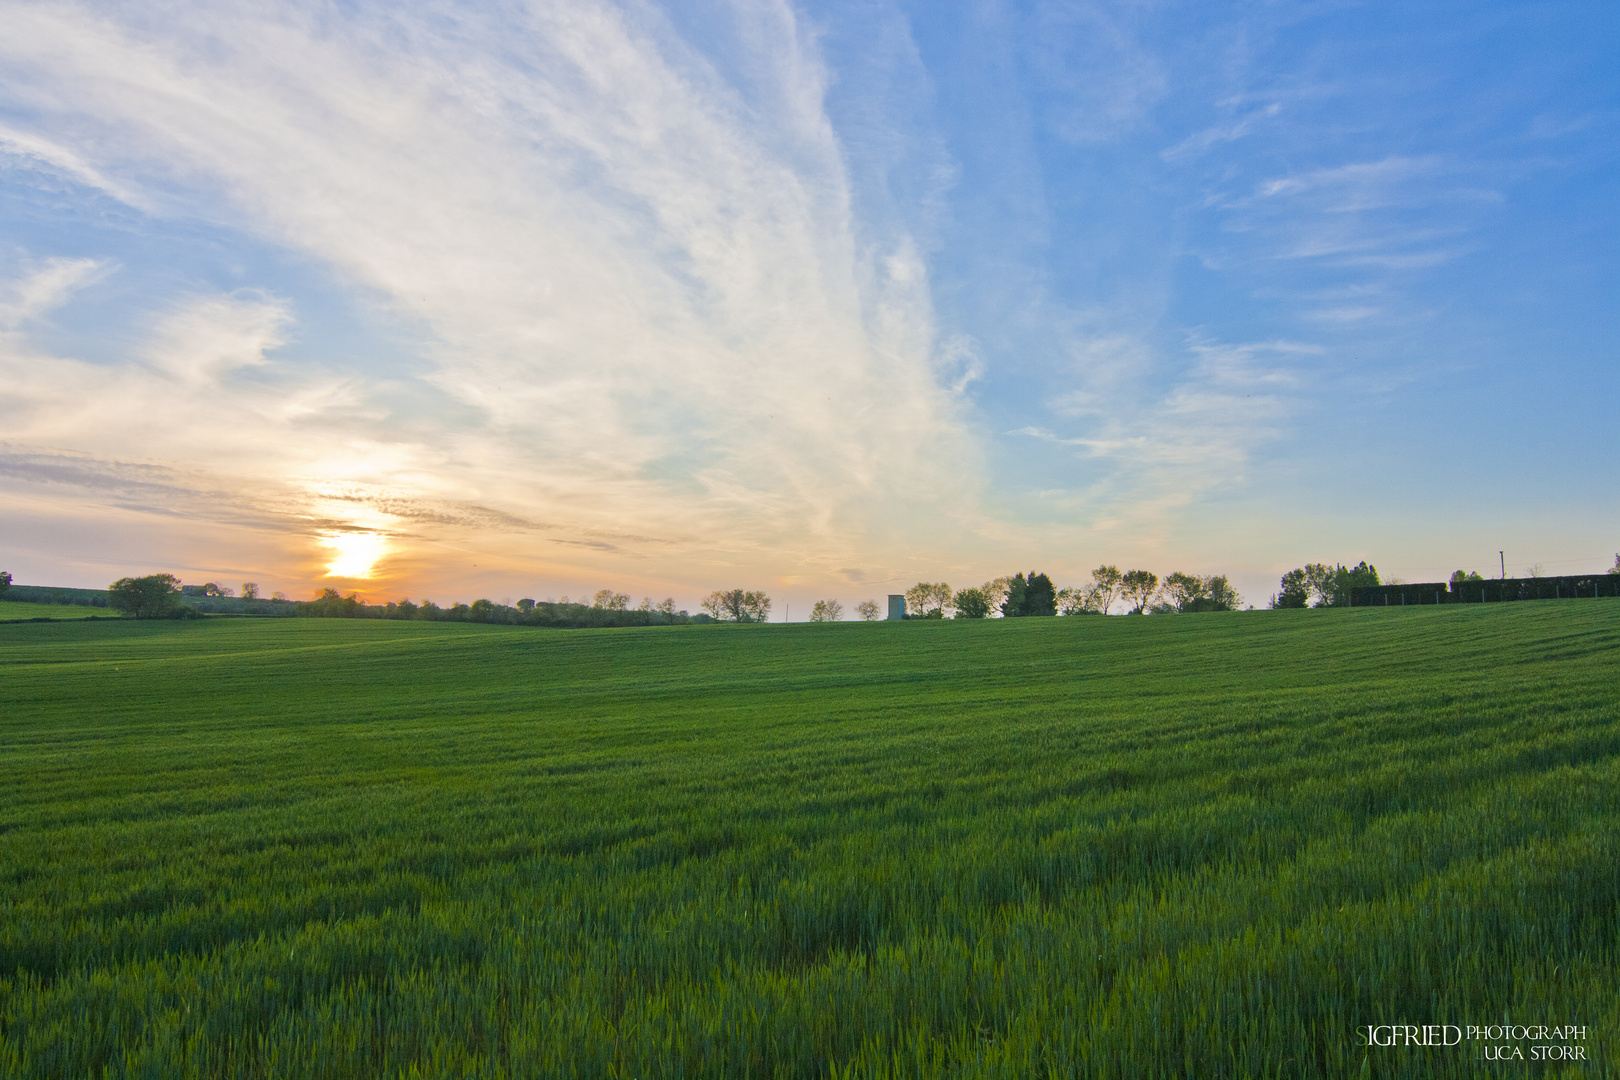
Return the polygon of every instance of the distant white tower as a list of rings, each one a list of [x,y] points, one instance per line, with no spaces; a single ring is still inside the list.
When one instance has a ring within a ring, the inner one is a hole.
[[[888,620],[903,620],[905,616],[905,597],[901,594],[889,594],[888,599]]]

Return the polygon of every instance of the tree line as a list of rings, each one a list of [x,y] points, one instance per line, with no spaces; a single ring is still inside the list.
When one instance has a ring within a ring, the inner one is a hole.
[[[672,598],[656,602],[648,598],[632,609],[627,595],[603,589],[590,600],[537,601],[526,597],[511,606],[486,599],[443,607],[427,599],[418,604],[409,599],[370,604],[356,593],[345,595],[330,587],[318,591],[310,601],[293,601],[278,592],[268,599],[261,598],[255,583],[244,583],[240,594],[211,582],[204,586],[184,586],[174,575],[166,573],[119,579],[108,588],[108,606],[130,617],[144,619],[195,618],[205,614],[438,621],[564,627],[642,626],[712,621],[710,617],[677,609]]]
[[[982,585],[955,590],[946,582],[919,582],[904,592],[907,619],[969,619],[1098,614],[1110,614],[1120,607],[1128,614],[1148,614],[1235,610],[1242,600],[1225,575],[1203,576],[1176,571],[1161,581],[1154,572],[1140,569],[1121,571],[1114,565],[1102,565],[1092,572],[1090,581],[1080,586],[1059,589],[1047,574],[1034,571],[996,578]],[[837,600],[818,601],[811,613],[811,621],[839,621],[843,608]],[[858,604],[857,611],[862,619],[872,621],[881,618],[881,610],[874,599]]]
[[[325,587],[308,601],[292,601],[279,591],[264,599],[256,582],[242,582],[240,592],[214,582],[187,586],[170,573],[121,578],[107,589],[106,606],[126,616],[140,619],[193,618],[203,614],[228,614],[445,621],[569,627],[628,626],[718,622],[761,623],[768,621],[773,601],[766,592],[739,588],[714,591],[701,602],[699,615],[677,608],[672,597],[658,602],[646,597],[632,609],[629,595],[603,588],[588,600],[537,601],[525,598],[510,606],[485,599],[442,607],[427,599],[418,604],[408,598],[377,604]],[[904,592],[906,618],[923,619],[1185,613],[1235,610],[1243,601],[1224,574],[1204,576],[1175,571],[1161,581],[1154,572],[1105,564],[1093,570],[1088,583],[1059,589],[1046,573],[1022,572],[956,591],[947,583],[919,582]],[[1381,580],[1376,568],[1364,560],[1352,567],[1314,562],[1284,573],[1268,605],[1272,609],[1348,607],[1352,588],[1401,583]],[[813,622],[841,622],[845,611],[839,599],[816,600],[808,619]],[[885,614],[875,598],[858,603],[854,611],[861,621],[879,621]],[[1479,573],[1456,570],[1451,583],[1484,580]],[[12,574],[0,570],[0,598],[12,588]],[[1620,575],[1619,553],[1608,573]]]

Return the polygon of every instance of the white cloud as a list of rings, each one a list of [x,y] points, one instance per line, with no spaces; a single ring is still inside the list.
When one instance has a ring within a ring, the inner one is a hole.
[[[566,525],[575,541],[609,534],[681,539],[687,551],[750,565],[846,566],[877,529],[896,543],[939,542],[931,508],[972,488],[978,461],[935,366],[926,267],[905,240],[874,262],[858,246],[840,146],[820,106],[826,77],[791,12],[781,4],[739,5],[739,35],[755,52],[748,86],[735,85],[642,9],[570,0],[474,12],[249,4],[110,9],[80,4],[14,4],[0,12],[0,91],[9,100],[14,143],[108,192],[159,192],[149,204],[250,230],[328,263],[405,326],[423,326],[429,385],[478,419],[469,424],[434,415],[407,430],[388,424],[377,384],[334,367],[282,370],[264,360],[284,339],[292,312],[264,295],[199,298],[161,323],[140,364],[115,375],[64,359],[31,387],[33,410],[14,431],[115,457],[156,446],[204,470],[234,468],[274,503],[301,490],[312,515],[333,510],[322,486],[340,482],[374,502],[473,502],[511,518]],[[163,376],[236,417],[184,434],[96,428],[115,394],[148,395]],[[532,538],[502,543],[515,561]],[[626,540],[619,555],[655,550]]]
[[[151,207],[151,200],[128,185],[117,182],[87,163],[81,155],[39,133],[17,131],[0,124],[0,161],[11,167],[33,168],[59,175],[71,181],[105,193],[128,205],[144,209]]]
[[[1170,163],[1179,163],[1197,158],[1215,146],[1244,138],[1254,131],[1258,120],[1276,117],[1281,111],[1280,103],[1272,103],[1234,122],[1213,126],[1190,135],[1175,145],[1160,152],[1160,159]]]
[[[1417,157],[1389,156],[1378,161],[1353,163],[1270,179],[1259,183],[1256,193],[1263,198],[1313,196],[1323,212],[1346,213],[1406,204],[1415,198],[1426,199],[1433,197],[1426,190],[1414,194],[1409,186],[1412,181],[1433,176],[1442,169],[1443,163],[1435,156]]]
[[[1142,43],[1142,26],[1151,12],[1126,6],[1067,2],[1037,4],[1032,21],[1035,65],[1056,99],[1049,109],[1049,121],[1060,136],[1075,143],[1096,143],[1112,139],[1142,122],[1152,107],[1168,94],[1170,79],[1162,58]]]
[[[1113,334],[1086,341],[1076,347],[1076,388],[1055,401],[1054,412],[1078,421],[1081,434],[1065,436],[1037,426],[1011,433],[1073,447],[1087,458],[1107,462],[1110,467],[1088,489],[1064,495],[1094,508],[1094,526],[1107,530],[1131,529],[1147,540],[1171,527],[1175,510],[1211,496],[1240,489],[1262,448],[1286,434],[1299,407],[1300,363],[1323,352],[1318,346],[1285,340],[1232,344],[1194,338],[1187,345],[1193,362],[1161,392],[1152,370],[1162,363],[1148,344],[1129,334]]]
[[[51,258],[29,268],[19,277],[0,284],[0,331],[14,331],[59,307],[75,292],[102,276],[108,268],[103,261],[80,258]]]

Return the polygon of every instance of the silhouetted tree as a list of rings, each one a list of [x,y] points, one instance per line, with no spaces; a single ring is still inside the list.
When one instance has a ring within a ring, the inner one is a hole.
[[[12,574],[8,571],[0,571],[0,597],[4,596],[11,586],[12,582]]]
[[[259,595],[259,587],[257,583],[253,582],[243,582],[241,588],[241,597],[246,600],[256,600]]]
[[[858,604],[856,610],[862,621],[878,621],[881,614],[881,607],[875,600],[869,599]]]

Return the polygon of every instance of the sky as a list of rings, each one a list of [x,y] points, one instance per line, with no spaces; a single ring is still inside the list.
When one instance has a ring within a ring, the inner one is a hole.
[[[1620,506],[1610,488],[1620,450],[1620,7],[1596,3],[804,1],[128,4],[12,1],[0,7],[0,559],[20,583],[89,587],[151,571],[302,596],[328,586],[376,600],[585,597],[601,587],[695,607],[714,588],[765,589],[778,617],[803,618],[818,597],[854,603],[931,580],[963,587],[1024,569],[1078,586],[1097,565],[1229,575],[1248,603],[1263,607],[1282,572],[1305,563],[1372,561],[1387,578],[1442,581],[1455,569],[1556,574],[1607,569],[1620,549]]]

